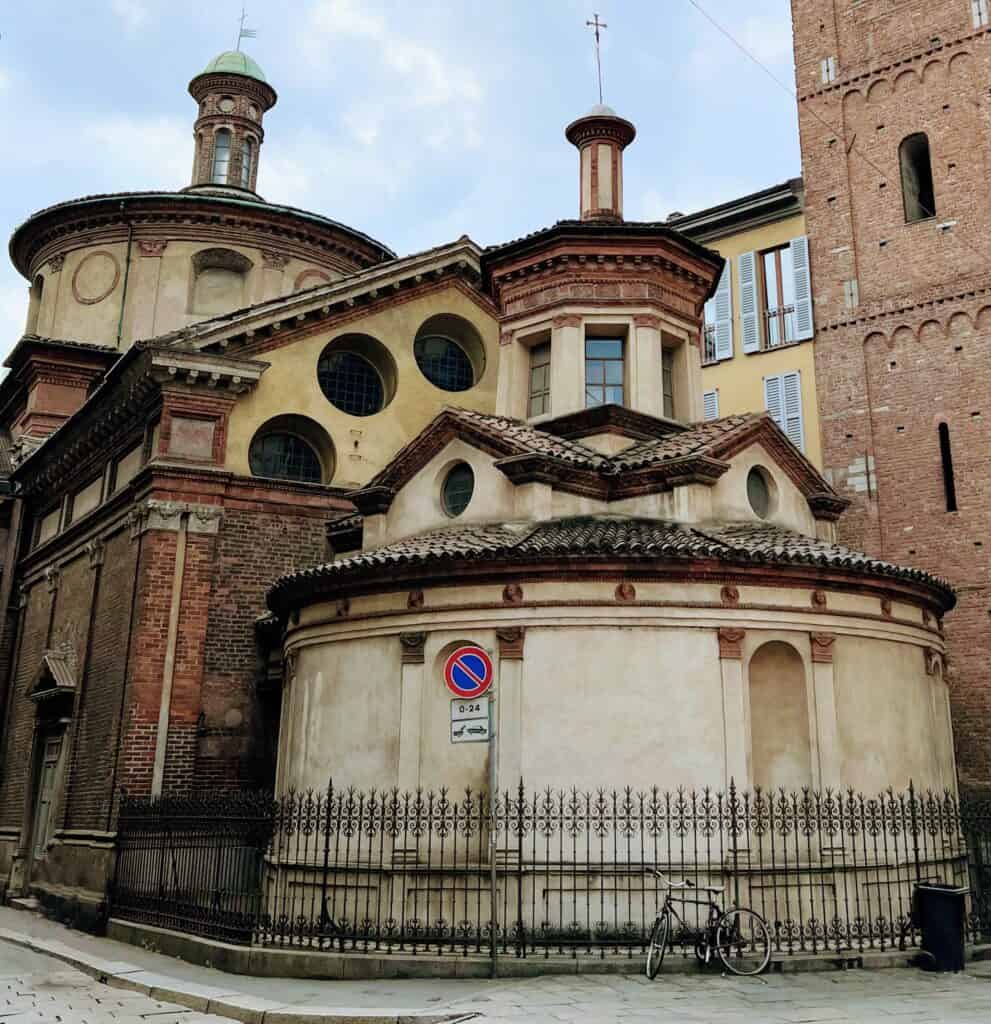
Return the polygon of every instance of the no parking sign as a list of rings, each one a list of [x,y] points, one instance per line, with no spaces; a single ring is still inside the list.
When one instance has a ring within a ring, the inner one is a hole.
[[[493,682],[493,667],[491,659],[485,650],[475,645],[464,645],[452,652],[446,660],[444,668],[444,678],[447,688],[458,698],[472,698],[480,696],[488,691]]]

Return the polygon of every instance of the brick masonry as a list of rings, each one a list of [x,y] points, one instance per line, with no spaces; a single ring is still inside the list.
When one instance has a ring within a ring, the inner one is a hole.
[[[840,0],[793,0],[797,84],[817,327],[816,364],[825,464],[838,491],[854,503],[839,525],[843,541],[894,561],[918,565],[947,577],[959,589],[960,603],[945,623],[952,651],[949,670],[961,784],[991,784],[991,694],[987,666],[991,605],[991,481],[986,467],[991,435],[991,203],[986,184],[991,150],[988,121],[991,86],[991,34],[974,30],[969,0],[851,5]],[[899,161],[900,142],[917,131],[929,135],[937,216],[914,223],[905,223]],[[937,430],[943,422],[950,430],[959,511],[948,513]],[[821,60],[836,57],[837,79],[825,86],[821,80]],[[860,303],[847,306],[844,285],[856,279]]]

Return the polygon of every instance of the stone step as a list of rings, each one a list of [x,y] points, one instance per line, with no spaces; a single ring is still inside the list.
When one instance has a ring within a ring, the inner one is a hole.
[[[30,896],[28,897],[12,897],[7,900],[7,905],[14,909],[30,912],[41,912],[41,905],[37,898]]]

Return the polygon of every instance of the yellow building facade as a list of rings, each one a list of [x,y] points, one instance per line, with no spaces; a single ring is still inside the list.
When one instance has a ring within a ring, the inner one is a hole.
[[[718,252],[728,261],[718,291],[706,307],[702,357],[703,408],[707,419],[747,412],[767,411],[817,468],[823,467],[812,341],[814,320],[804,212],[804,194],[801,179],[795,179],[754,194],[693,214],[672,216],[670,225]]]

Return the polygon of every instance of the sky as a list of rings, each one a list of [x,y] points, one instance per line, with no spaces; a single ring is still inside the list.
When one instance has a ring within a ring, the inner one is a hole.
[[[351,225],[405,254],[469,235],[482,245],[503,242],[578,213],[578,162],[562,128],[598,101],[592,36],[585,23],[596,11],[607,26],[601,43],[605,102],[636,124],[639,134],[625,158],[625,215],[628,220],[664,219],[671,211],[691,212],[778,183],[801,173],[795,101],[707,21],[687,0],[251,0],[246,23],[258,36],[243,43],[280,95],[266,119],[257,190],[268,200],[309,209]],[[195,108],[186,85],[216,54],[235,45],[241,0],[0,0],[0,228],[7,237],[31,212],[71,197],[116,191],[181,188],[189,183]],[[697,0],[782,83],[792,84],[790,0]],[[27,283],[4,259],[0,268],[0,358],[22,334],[27,306]]]

